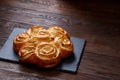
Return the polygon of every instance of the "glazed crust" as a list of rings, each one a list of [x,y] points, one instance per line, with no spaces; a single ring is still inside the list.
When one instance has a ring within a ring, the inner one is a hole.
[[[26,32],[24,32],[19,34],[14,38],[13,43],[13,47],[16,52],[20,52],[19,51],[22,45],[26,43],[26,42],[30,40],[30,37],[28,33]]]
[[[38,26],[34,26],[28,29],[27,31],[17,35],[14,39],[13,42],[13,49],[17,52],[19,57],[21,61],[21,62],[36,65],[43,68],[48,68],[53,67],[59,64],[63,58],[66,58],[70,56],[73,52],[73,45],[70,39],[70,37],[67,31],[64,29],[60,27],[56,26],[48,27],[50,28],[46,29],[42,27],[37,25]]]

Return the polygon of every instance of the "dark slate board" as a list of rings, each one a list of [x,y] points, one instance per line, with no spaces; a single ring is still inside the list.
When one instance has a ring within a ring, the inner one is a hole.
[[[69,58],[62,60],[62,61],[59,65],[51,69],[56,70],[65,71],[69,72],[76,73],[79,65],[80,63],[80,61],[82,57],[82,53],[84,49],[85,44],[85,40],[83,39],[72,37],[71,38],[71,39],[73,43],[74,49],[74,51],[73,56],[72,54]],[[13,47],[13,40],[17,34],[21,33],[25,31],[26,31],[26,29],[20,28],[15,28],[12,32],[4,45],[1,49],[0,52],[0,60],[8,61],[17,63],[21,64],[21,62],[20,62],[18,57],[16,53],[14,52]]]

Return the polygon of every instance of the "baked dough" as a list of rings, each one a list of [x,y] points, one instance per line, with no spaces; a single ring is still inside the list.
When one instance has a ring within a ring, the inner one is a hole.
[[[48,27],[50,28],[46,29],[42,27],[37,25],[38,26],[34,26],[28,29],[27,31],[17,35],[14,39],[13,42],[13,49],[18,53],[19,59],[22,61],[20,62],[36,65],[42,68],[48,68],[53,67],[59,64],[61,60],[70,56],[73,52],[73,45],[70,39],[70,37],[67,31],[64,29],[60,27],[56,26]]]

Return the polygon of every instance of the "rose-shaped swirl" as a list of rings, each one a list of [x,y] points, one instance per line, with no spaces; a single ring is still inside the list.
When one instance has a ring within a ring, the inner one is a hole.
[[[40,30],[46,30],[38,25],[37,25],[35,26],[34,26],[29,29],[28,29],[27,33],[32,37],[36,36],[36,34],[38,34]]]
[[[32,40],[34,40],[36,44],[38,44],[42,42],[50,42],[51,41],[50,34],[47,30],[38,30],[40,31],[36,34],[37,35],[33,37]]]
[[[35,56],[36,58],[35,53],[35,46],[37,46],[33,43],[30,43],[29,42],[25,43],[20,49],[19,52],[18,56],[19,55],[21,61],[24,61],[22,62],[27,63],[34,64],[36,61]]]
[[[40,30],[37,35],[38,38],[45,39],[49,37],[50,35],[48,31],[46,30]]]
[[[69,35],[66,30],[63,29],[59,27],[55,26],[51,27],[48,28],[48,32],[50,32],[53,37],[60,37],[67,36],[69,39]]]
[[[71,41],[68,37],[64,36],[65,37],[59,38],[54,42],[57,42],[59,45],[60,51],[61,49],[61,54],[62,58],[65,58],[71,55],[73,51],[73,45]]]
[[[53,67],[53,66],[57,65],[60,61],[61,57],[60,56],[60,50],[58,49],[57,48],[54,44],[53,46],[53,43],[50,43],[45,42],[41,43],[37,46],[36,51],[36,56],[39,58],[40,62],[39,64],[38,62],[38,66],[45,68]]]
[[[14,49],[17,53],[18,52],[21,46],[28,41],[29,41],[30,37],[28,33],[27,32],[23,32],[23,33],[17,35],[15,39],[13,41]]]

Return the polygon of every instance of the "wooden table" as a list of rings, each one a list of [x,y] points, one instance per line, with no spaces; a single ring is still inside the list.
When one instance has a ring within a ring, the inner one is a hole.
[[[70,34],[72,36],[84,39],[87,41],[81,62],[79,66],[78,72],[75,74],[68,73],[59,71],[48,71],[40,70],[30,67],[29,68],[25,66],[18,64],[9,62],[1,61],[0,62],[0,80],[120,80],[120,4],[116,2],[107,1],[103,1],[99,0],[100,1],[71,0],[0,0],[0,48],[2,47],[13,29],[16,27],[25,28],[27,29],[32,26],[38,24],[46,28],[50,26],[55,25],[61,26],[67,30]]]

